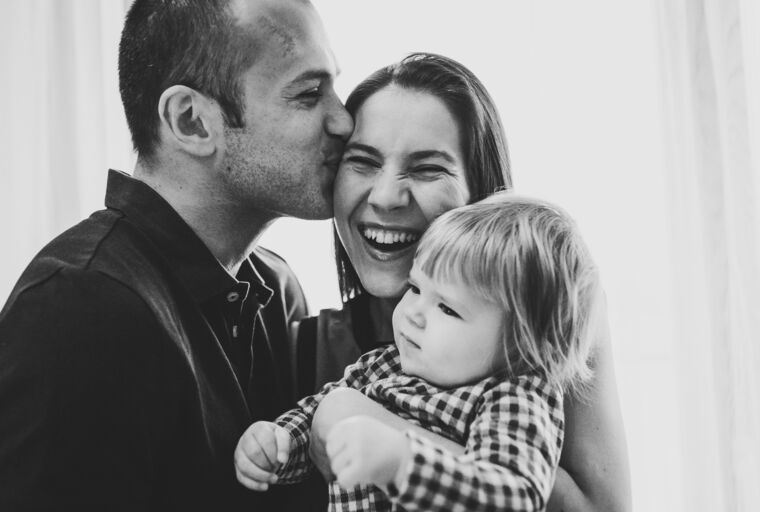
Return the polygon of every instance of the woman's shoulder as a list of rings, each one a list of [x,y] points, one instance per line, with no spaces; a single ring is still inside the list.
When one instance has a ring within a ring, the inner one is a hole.
[[[349,344],[357,345],[353,328],[352,306],[350,302],[343,304],[343,307],[322,309],[315,315],[304,318],[296,324],[299,331],[309,332],[308,337],[312,338],[316,341],[320,341],[340,343],[345,342]]]
[[[361,350],[354,336],[351,302],[338,309],[323,309],[316,315],[302,319],[295,328],[296,349],[298,362],[298,373],[303,376],[302,383],[299,387],[300,393],[312,393],[316,389],[320,389],[325,383],[338,380],[342,377],[346,366],[357,361],[362,354]]]

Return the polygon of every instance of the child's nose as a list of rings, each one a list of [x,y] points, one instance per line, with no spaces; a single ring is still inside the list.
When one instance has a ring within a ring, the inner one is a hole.
[[[416,300],[407,308],[406,313],[407,318],[411,324],[420,329],[425,329],[426,323],[423,307],[420,300]]]

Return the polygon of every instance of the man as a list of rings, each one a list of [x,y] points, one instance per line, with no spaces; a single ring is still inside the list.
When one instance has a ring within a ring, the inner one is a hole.
[[[119,67],[121,96],[138,158],[133,177],[110,170],[105,208],[71,229],[43,249],[22,275],[0,315],[0,510],[278,510],[283,506],[270,495],[247,491],[236,482],[232,455],[239,436],[253,420],[272,418],[292,405],[286,336],[287,323],[306,314],[303,293],[285,263],[272,253],[256,247],[257,238],[278,216],[323,219],[332,216],[332,184],[343,145],[353,125],[332,87],[336,68],[319,18],[309,2],[294,0],[136,0],[128,13],[120,44]]]

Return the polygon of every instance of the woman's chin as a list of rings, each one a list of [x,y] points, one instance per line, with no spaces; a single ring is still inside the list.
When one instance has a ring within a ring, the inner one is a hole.
[[[401,280],[390,278],[385,280],[374,277],[362,282],[362,285],[367,293],[375,297],[382,299],[399,299],[406,292],[406,279]]]

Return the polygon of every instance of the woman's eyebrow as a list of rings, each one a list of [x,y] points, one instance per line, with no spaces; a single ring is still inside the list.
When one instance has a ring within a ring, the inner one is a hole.
[[[409,159],[419,160],[428,158],[439,157],[445,160],[450,163],[455,164],[455,159],[452,155],[445,151],[437,150],[423,150],[419,151],[413,152],[409,154]]]
[[[358,150],[369,154],[377,158],[382,158],[382,154],[375,147],[360,143],[356,142],[350,142],[344,147],[344,152],[347,152],[351,150]]]

